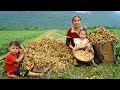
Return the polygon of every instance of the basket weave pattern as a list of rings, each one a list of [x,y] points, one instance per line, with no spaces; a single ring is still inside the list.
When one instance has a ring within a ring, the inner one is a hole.
[[[86,62],[91,61],[94,57],[94,55],[91,51],[86,54],[87,53],[83,50],[78,50],[74,52],[74,54],[75,58],[81,61]]]
[[[105,63],[113,63],[115,60],[114,56],[115,58],[114,49],[114,48],[111,42],[107,43],[106,43],[102,45],[100,44],[92,46],[94,47],[94,50],[99,59],[100,60]]]

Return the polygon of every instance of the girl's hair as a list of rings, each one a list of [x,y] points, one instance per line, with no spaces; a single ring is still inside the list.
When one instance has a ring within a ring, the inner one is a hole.
[[[12,41],[9,43],[9,47],[13,45],[14,45],[20,48],[20,43],[17,41]]]
[[[79,32],[78,34],[82,33],[81,32],[81,31],[85,31],[86,32],[86,36],[88,36],[86,28],[82,28]]]
[[[81,18],[81,17],[77,15],[75,16],[73,16],[72,20],[72,24],[73,22],[75,17],[76,17],[80,18],[81,21]]]

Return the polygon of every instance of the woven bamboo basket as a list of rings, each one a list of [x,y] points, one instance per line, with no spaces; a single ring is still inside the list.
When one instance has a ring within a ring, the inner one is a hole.
[[[98,57],[101,62],[108,63],[114,63],[116,58],[115,57],[115,50],[116,52],[115,48],[116,44],[112,42],[108,42],[110,43],[106,43],[102,45],[103,44],[99,44],[93,45],[94,51]]]
[[[78,50],[73,53],[73,54],[76,59],[82,61],[83,62],[87,62],[91,61],[94,57],[94,54],[91,52],[93,51],[91,51],[87,53],[83,50]]]

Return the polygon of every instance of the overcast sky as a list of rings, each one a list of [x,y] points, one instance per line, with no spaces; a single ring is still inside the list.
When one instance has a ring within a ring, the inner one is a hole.
[[[78,13],[84,13],[82,14],[86,13],[89,13],[90,15],[90,11],[75,11]],[[120,13],[120,11],[113,11],[119,13]]]

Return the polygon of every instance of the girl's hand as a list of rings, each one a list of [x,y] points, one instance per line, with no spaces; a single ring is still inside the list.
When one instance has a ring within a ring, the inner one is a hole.
[[[75,47],[74,49],[76,52],[77,48],[77,47]]]
[[[73,46],[72,51],[73,52],[75,52],[75,48]]]
[[[77,50],[78,49],[77,46],[76,44],[74,49]]]

